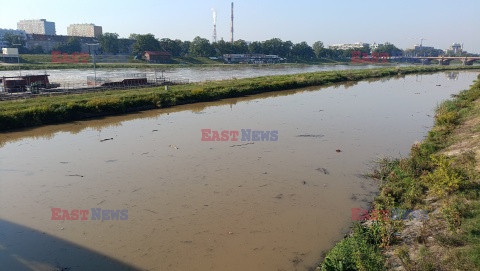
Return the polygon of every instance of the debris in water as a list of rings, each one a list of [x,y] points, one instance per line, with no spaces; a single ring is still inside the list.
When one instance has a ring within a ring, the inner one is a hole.
[[[320,138],[325,136],[321,134],[315,134],[317,135],[313,134],[301,134],[303,135],[298,135],[295,137],[305,137]]]
[[[254,142],[250,142],[250,143],[241,144],[237,145],[232,145],[229,147],[242,146],[252,144],[254,144]]]
[[[158,213],[152,210],[146,209],[143,210],[156,214]]]
[[[325,168],[317,168],[316,170],[321,172],[325,174],[325,175],[329,175],[329,173],[327,169]]]
[[[106,138],[108,139],[103,139],[99,141],[101,142],[108,141],[109,140],[113,140],[113,138]]]
[[[169,147],[176,149],[180,149],[178,147],[173,145],[169,145]]]

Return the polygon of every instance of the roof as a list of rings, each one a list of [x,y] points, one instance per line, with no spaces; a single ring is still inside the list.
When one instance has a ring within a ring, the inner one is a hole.
[[[148,54],[152,56],[154,55],[165,56],[171,56],[171,53],[170,52],[162,51],[146,51],[143,53],[144,55]]]

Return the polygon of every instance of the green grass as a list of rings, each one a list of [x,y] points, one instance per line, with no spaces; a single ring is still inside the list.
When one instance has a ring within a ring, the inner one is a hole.
[[[376,232],[380,229],[377,223],[373,223],[372,225],[367,227],[356,224],[351,235],[340,242],[327,254],[322,265],[319,269],[322,271],[351,270],[366,270],[373,271],[384,270],[384,263],[385,259],[381,252],[379,245],[381,244],[381,240]]]
[[[127,63],[97,63],[97,68],[169,68],[178,67],[180,63],[183,66],[213,66],[224,65],[222,60],[214,60],[204,57],[178,57],[172,58],[170,63],[166,64],[159,64],[147,63],[142,60],[135,60],[133,56],[127,56]],[[93,69],[92,56],[87,57],[88,63],[52,63],[52,58],[51,54],[25,54],[20,56],[21,67],[23,70],[50,69]],[[0,70],[17,70],[19,66],[15,65],[0,65]]]
[[[173,57],[169,64],[149,64],[142,60],[135,60],[133,56],[128,56],[128,63],[97,63],[97,68],[160,68],[162,69],[184,67],[194,67],[198,66],[205,67],[228,66],[230,67],[241,66],[269,66],[273,65],[277,66],[284,65],[354,65],[366,65],[364,64],[353,64],[349,62],[326,59],[314,59],[310,60],[300,59],[289,59],[286,63],[268,64],[226,64],[220,59],[215,60],[205,57]],[[21,68],[24,70],[62,69],[89,69],[93,68],[93,64],[91,62],[91,55],[88,59],[89,63],[52,63],[52,58],[51,54],[24,54],[20,56]],[[0,65],[0,70],[17,70],[19,66],[15,65]],[[393,63],[387,63],[383,66],[391,65]]]
[[[427,247],[422,247],[417,259],[411,259],[405,246],[397,249],[396,257],[401,260],[403,267],[407,270],[480,270],[480,184],[478,174],[475,170],[475,155],[472,151],[456,157],[448,157],[437,154],[452,143],[453,132],[457,126],[470,117],[478,117],[480,113],[474,102],[480,98],[480,81],[477,81],[470,89],[462,91],[453,100],[445,101],[436,109],[435,124],[423,142],[412,146],[409,158],[400,159],[381,159],[378,163],[378,167],[369,176],[382,181],[380,195],[374,199],[373,208],[380,210],[399,208],[406,209],[429,208],[424,199],[429,195],[434,196],[435,200],[443,203],[441,210],[443,220],[449,231],[447,234],[440,234],[435,237],[440,245],[448,248],[448,256],[443,262],[433,257]],[[370,263],[370,259],[359,264],[357,254],[353,251],[368,249],[375,243],[358,243],[351,245],[352,241],[346,241],[349,237],[336,245],[329,253],[321,266],[323,270],[375,270],[371,268],[363,268]],[[376,232],[374,239],[382,236],[388,230],[399,231],[402,227],[394,228],[385,221]],[[368,231],[372,226],[361,225],[355,228],[353,236],[360,226]],[[390,246],[383,237],[380,246],[385,247]],[[357,264],[350,264],[348,269],[343,266],[339,267],[340,262]],[[341,257],[336,256],[340,251],[345,251]],[[373,254],[383,253],[374,250]],[[334,266],[326,269],[325,266]]]
[[[197,83],[173,86],[167,91],[162,87],[131,90],[115,90],[104,92],[46,97],[40,97],[31,99],[0,102],[0,131],[52,123],[72,121],[100,115],[117,114],[138,110],[167,107],[175,105],[208,101],[254,94],[265,92],[292,89],[313,86],[319,86],[348,81],[356,81],[364,79],[423,72],[434,72],[444,70],[463,69],[472,67],[435,66],[437,67],[417,67],[385,68],[362,70],[352,70],[321,72],[239,79]]]

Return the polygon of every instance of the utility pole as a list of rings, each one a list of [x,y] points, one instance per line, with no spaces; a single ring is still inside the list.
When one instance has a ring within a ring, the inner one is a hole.
[[[96,87],[96,70],[95,55],[95,49],[92,54],[93,56],[94,72],[94,87]],[[90,46],[95,46],[99,45],[99,43],[95,43],[93,44],[87,44],[89,47],[90,50]]]
[[[19,58],[19,52],[17,52],[17,59],[19,70],[19,76],[21,76],[21,68]],[[23,44],[10,44],[13,46],[20,46]],[[18,50],[20,49],[19,47]]]

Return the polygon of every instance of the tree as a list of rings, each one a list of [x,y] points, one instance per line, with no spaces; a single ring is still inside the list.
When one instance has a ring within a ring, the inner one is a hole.
[[[119,38],[118,41],[118,53],[124,54],[128,54],[132,51],[133,43],[131,39]]]
[[[70,37],[66,43],[57,45],[52,48],[52,51],[59,51],[62,53],[66,53],[71,54],[75,52],[80,52],[81,50],[81,44],[80,40],[76,37]]]
[[[324,50],[325,50],[323,42],[319,41],[318,41],[313,44],[312,48],[317,58],[319,58],[323,57]]]
[[[181,54],[182,49],[181,45],[182,41],[177,39],[178,40],[173,40],[166,38],[164,38],[159,41],[161,49],[168,52],[169,52],[175,57],[179,57]]]
[[[218,56],[222,56],[225,54],[230,54],[235,53],[235,49],[232,43],[228,42],[223,41],[225,40],[221,40],[214,43],[213,44],[214,47]]]
[[[182,41],[180,47],[181,45],[181,51],[180,56],[183,57],[188,55],[189,51],[189,50],[191,43],[190,41]]]
[[[98,39],[99,42],[103,52],[106,53],[114,54],[118,53],[119,49],[119,43],[118,36],[120,36],[116,33],[106,33],[99,36]]]
[[[149,33],[150,34],[140,35],[140,34],[136,36],[136,41],[133,45],[133,53],[138,56],[142,55],[144,51],[157,51],[161,50],[161,48],[159,42],[155,37],[154,35]]]
[[[256,41],[254,42],[253,42],[248,45],[248,49],[249,53],[254,54],[258,54],[263,53],[263,49],[262,44],[261,42]]]
[[[33,47],[30,51],[31,54],[43,54],[45,53],[43,49],[44,48],[39,45],[37,45]]]
[[[310,59],[315,57],[316,56],[312,48],[304,41],[305,42],[298,43],[294,45],[293,46],[291,50],[291,56],[294,57],[304,59]]]
[[[6,33],[4,36],[4,40],[6,41],[8,47],[11,48],[17,48],[19,49],[19,53],[25,53],[28,51],[26,47],[26,41],[24,36],[10,33]],[[12,45],[15,44],[17,45]]]
[[[390,57],[391,56],[401,56],[403,53],[403,51],[392,44],[388,43],[386,43],[382,45],[377,47],[373,52],[380,53],[388,53]]]
[[[196,36],[190,45],[189,52],[190,55],[192,56],[207,57],[215,55],[215,48],[210,43],[207,39]]]
[[[248,46],[246,42],[246,41],[240,39],[235,41],[234,41],[232,45],[233,45],[233,49],[234,53],[241,54],[249,53],[248,52]]]
[[[137,40],[137,39],[140,34],[132,33],[130,34],[128,39]]]
[[[263,42],[262,43],[262,50],[264,54],[278,55],[281,57],[286,57],[290,55],[291,49],[293,47],[293,43],[291,41],[287,41],[283,42],[281,39],[277,38],[272,38],[274,39],[267,40]]]

